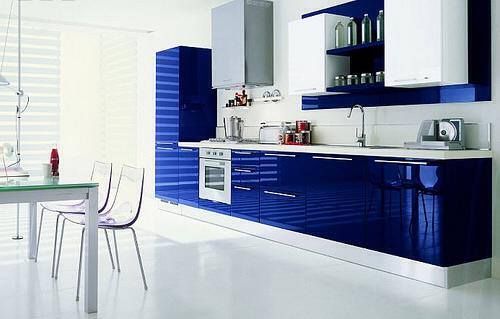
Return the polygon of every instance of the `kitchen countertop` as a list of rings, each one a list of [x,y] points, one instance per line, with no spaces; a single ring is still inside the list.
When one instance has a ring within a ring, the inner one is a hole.
[[[433,160],[475,159],[480,158],[492,158],[492,152],[487,150],[468,150],[458,151],[436,150],[413,150],[402,148],[384,147],[378,148],[362,148],[353,146],[311,145],[298,146],[294,145],[278,145],[256,144],[239,144],[225,143],[203,142],[180,142],[178,147],[201,148],[213,148],[239,150],[251,150],[275,152],[310,153],[319,154],[340,155],[384,157],[422,159]]]

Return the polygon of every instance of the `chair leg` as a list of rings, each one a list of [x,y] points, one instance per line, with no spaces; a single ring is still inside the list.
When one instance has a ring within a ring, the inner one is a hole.
[[[139,263],[142,277],[145,291],[146,290],[148,290],[148,287],[146,281],[143,265],[138,244],[136,233],[134,229],[132,228],[130,228],[133,234],[136,250]]]
[[[59,244],[59,248],[57,260],[55,274],[54,278],[57,280],[58,276],[59,268],[60,264],[60,260],[62,248],[63,238],[64,234],[65,224],[66,219],[63,219],[61,230],[60,240]]]
[[[112,254],[111,247],[108,234],[107,229],[104,229],[105,236],[108,250],[111,264],[113,271],[115,268],[114,260]]]
[[[117,245],[116,234],[115,230],[113,230],[113,234],[115,250],[116,259],[117,271],[120,272],[121,272],[121,268],[120,266],[118,250]]]
[[[76,301],[79,301],[79,296],[81,280],[81,273],[83,254],[84,237],[85,231],[85,227],[82,229],[80,246],[79,261],[78,271],[77,286]]]
[[[36,263],[38,260],[38,255],[40,243],[41,234],[43,219],[45,208],[42,208],[40,215],[40,221],[38,233],[37,239],[37,243],[35,257],[34,262]]]
[[[61,215],[58,214],[56,220],[56,224],[54,236],[53,255],[52,260],[52,264],[51,277],[54,278],[55,274],[55,266],[56,256],[57,244],[58,234],[59,220]]]
[[[421,192],[422,200],[423,208],[424,212],[424,216],[426,224],[428,224],[427,213],[427,211],[425,201],[425,196],[423,192]]]

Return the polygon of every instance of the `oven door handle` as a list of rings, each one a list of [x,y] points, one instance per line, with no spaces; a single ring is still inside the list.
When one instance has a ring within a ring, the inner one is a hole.
[[[202,163],[206,166],[214,166],[218,168],[224,168],[226,167],[226,163],[224,161],[220,161],[205,159],[204,158]]]

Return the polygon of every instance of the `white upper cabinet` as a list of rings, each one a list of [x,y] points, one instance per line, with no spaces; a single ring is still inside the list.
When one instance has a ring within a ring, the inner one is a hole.
[[[349,72],[349,57],[337,56],[327,56],[327,50],[334,48],[334,29],[336,24],[341,20],[346,28],[349,19],[346,17],[328,14],[319,15],[295,21],[289,23],[289,94],[292,95],[312,95],[326,93],[328,87],[333,86],[335,75],[347,75]]]
[[[385,85],[392,87],[421,87],[460,84],[468,83],[468,27],[467,0],[385,0]]]

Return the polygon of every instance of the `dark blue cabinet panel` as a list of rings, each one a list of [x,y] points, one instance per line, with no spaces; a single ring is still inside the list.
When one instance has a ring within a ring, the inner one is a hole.
[[[260,157],[260,220],[262,223],[283,228],[300,232],[305,232],[306,180],[304,173],[306,163],[304,154],[263,152]]]
[[[182,204],[194,207],[198,207],[199,189],[199,150],[195,148],[179,148],[179,203]]]
[[[307,162],[307,191],[306,228],[308,234],[349,244],[359,245],[362,239],[363,225],[365,217],[365,188],[366,178],[365,159],[351,156],[309,155]]]
[[[231,215],[237,217],[257,222],[259,222],[260,212],[260,190],[259,179],[260,175],[258,166],[242,166],[234,163],[234,158],[233,156],[232,173],[232,190],[231,197],[232,195]],[[256,159],[258,164],[258,156]]]
[[[370,158],[368,164],[367,207],[363,247],[407,258],[441,266],[450,266],[491,257],[491,159],[434,161],[424,160],[400,160],[381,158]]]
[[[156,148],[155,171],[155,192],[157,198],[174,203],[178,203],[179,195],[179,151],[176,145],[169,146],[160,144],[158,144]]]
[[[203,140],[215,137],[216,125],[216,91],[211,89],[211,51],[207,49],[194,48],[181,46],[156,53],[156,147],[167,148],[177,147],[178,142],[191,142]],[[174,161],[170,155],[168,162],[163,156],[165,152],[157,152],[156,162],[163,166],[156,168],[157,175],[156,196],[161,199],[176,202],[179,198],[179,194],[175,195],[174,192],[179,192],[179,176],[174,177],[172,172],[179,171],[178,160]],[[180,190],[181,202],[187,202],[193,204],[194,188],[193,173],[180,172],[190,180],[184,180]],[[159,174],[168,171],[168,178]]]
[[[231,205],[229,205],[222,203],[215,202],[213,201],[200,198],[199,201],[199,208],[214,212],[225,215],[230,215],[231,213]]]

